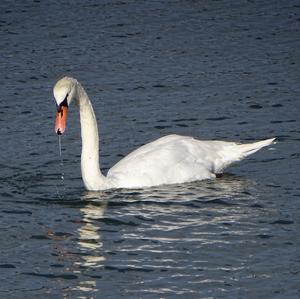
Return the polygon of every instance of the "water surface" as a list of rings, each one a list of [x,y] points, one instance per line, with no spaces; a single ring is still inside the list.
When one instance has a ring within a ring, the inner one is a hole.
[[[0,298],[300,298],[300,267],[299,140],[299,6],[297,1],[91,1],[75,1],[70,2],[0,1],[1,63],[0,126],[0,229]],[[60,160],[57,137],[54,133],[55,105],[52,96],[52,85],[63,75],[75,76],[85,87],[93,103],[100,127],[101,151],[101,165],[103,172],[136,147],[170,133],[189,135],[204,139],[251,141],[276,136],[279,142],[270,149],[265,149],[229,169],[224,177],[216,180],[138,190],[113,190],[102,192],[86,192],[81,181],[80,166],[80,130],[76,105],[70,108],[67,131],[62,140],[63,169]]]

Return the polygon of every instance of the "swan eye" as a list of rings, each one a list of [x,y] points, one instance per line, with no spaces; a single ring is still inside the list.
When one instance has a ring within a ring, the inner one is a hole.
[[[62,109],[62,107],[68,107],[68,103],[67,99],[69,95],[68,92],[64,100],[58,105],[57,106],[57,110],[59,113]]]
[[[70,93],[67,93],[64,100],[61,104],[61,106],[68,106],[68,101],[67,101],[69,94]]]

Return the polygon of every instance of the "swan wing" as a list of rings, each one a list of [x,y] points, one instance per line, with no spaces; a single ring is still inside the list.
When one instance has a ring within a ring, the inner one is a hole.
[[[116,188],[135,188],[167,184],[181,183],[214,178],[217,173],[221,173],[228,166],[234,162],[241,160],[249,155],[254,153],[260,149],[273,143],[274,138],[248,144],[241,144],[233,142],[219,141],[201,141],[188,136],[173,135],[169,135],[142,146],[125,157],[109,170],[107,177],[110,178]]]
[[[121,160],[109,170],[107,177],[112,179],[115,183],[116,187],[122,187],[126,188],[152,186],[163,184],[171,184],[199,180],[214,178],[216,169],[221,167],[226,162],[222,153],[223,148],[234,143],[230,143],[218,141],[200,141],[188,136],[173,135],[169,135],[142,146],[125,157]]]

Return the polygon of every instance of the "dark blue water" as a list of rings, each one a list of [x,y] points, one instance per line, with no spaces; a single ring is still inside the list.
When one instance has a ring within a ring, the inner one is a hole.
[[[300,178],[299,81],[299,1],[128,1],[0,1],[0,86],[0,174],[0,298],[283,298],[300,298]],[[80,166],[80,134],[78,114],[75,104],[70,110],[67,132],[62,139],[64,165],[61,169],[57,137],[54,133],[55,106],[52,94],[52,86],[64,74],[78,79],[86,89],[93,103],[100,127],[101,141],[101,163],[104,172],[122,157],[138,146],[169,133],[191,135],[197,138],[248,141],[278,136],[278,143],[270,149],[265,149],[229,169],[222,179],[139,190],[115,190],[93,193],[86,192],[81,181]],[[64,171],[65,181],[59,179]]]

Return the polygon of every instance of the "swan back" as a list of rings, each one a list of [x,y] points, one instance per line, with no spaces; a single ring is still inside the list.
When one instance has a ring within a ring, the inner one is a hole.
[[[107,177],[111,179],[115,182],[116,187],[120,187],[129,188],[153,186],[163,184],[173,184],[215,178],[217,173],[222,173],[225,168],[234,162],[238,161],[262,148],[272,143],[275,139],[270,139],[250,144],[238,144],[234,142],[216,141],[205,141],[197,140],[192,137],[176,135],[169,135],[147,144],[134,151],[125,157],[109,170]]]

